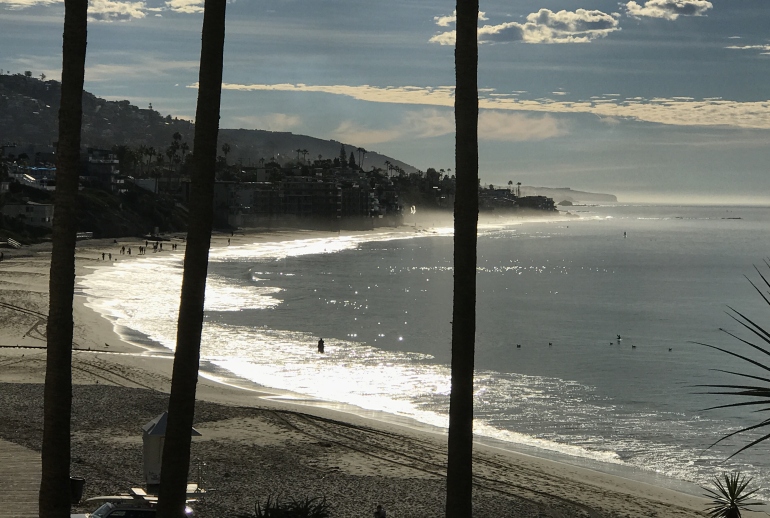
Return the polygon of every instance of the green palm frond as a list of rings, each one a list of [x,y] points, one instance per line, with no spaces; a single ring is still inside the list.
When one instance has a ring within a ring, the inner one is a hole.
[[[730,474],[724,473],[721,478],[719,476],[715,476],[712,482],[715,487],[713,489],[709,488],[702,488],[707,492],[704,496],[711,499],[711,505],[705,509],[711,518],[741,518],[741,512],[748,509],[749,506],[763,505],[761,502],[746,502],[756,493],[757,489],[746,491],[752,479],[744,476],[739,472],[735,472]]]
[[[713,369],[714,371],[729,374],[744,379],[748,384],[708,384],[695,386],[714,390],[699,393],[705,394],[735,396],[744,400],[742,401],[709,407],[703,410],[709,410],[725,408],[752,407],[754,412],[765,412],[770,411],[770,377],[720,369]],[[752,340],[747,340],[722,328],[720,330],[737,341],[751,348],[756,356],[757,352],[762,357],[758,360],[750,357],[724,348],[709,344],[698,342],[693,343],[714,349],[744,361],[749,364],[764,371],[770,372],[770,361],[764,356],[770,357],[770,332],[754,321],[732,307],[728,306],[727,314],[741,326],[755,336]],[[722,437],[709,446],[709,448],[725,440],[738,434],[770,426],[770,419],[766,419],[756,424],[739,429]],[[730,456],[730,458],[770,438],[770,432],[744,446]],[[754,281],[746,277],[749,282],[760,295],[766,304],[770,305],[770,299]],[[770,288],[770,280],[755,266],[756,270],[766,287]],[[765,264],[770,268],[770,262],[765,259]],[[754,381],[761,384],[750,384]]]

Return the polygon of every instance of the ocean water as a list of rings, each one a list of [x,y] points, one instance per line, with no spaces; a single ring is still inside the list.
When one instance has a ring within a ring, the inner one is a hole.
[[[753,266],[770,273],[762,261],[770,255],[770,208],[617,205],[569,208],[576,216],[531,222],[501,221],[480,231],[478,250],[475,432],[483,441],[675,487],[678,480],[705,484],[714,474],[739,469],[762,483],[770,472],[766,445],[726,459],[761,433],[739,435],[710,448],[723,435],[764,418],[745,409],[703,410],[732,400],[723,396],[700,394],[699,384],[737,381],[714,368],[762,374],[730,356],[692,342],[704,342],[745,353],[749,350],[722,332],[721,327],[750,338],[725,312],[728,305],[765,324],[770,310],[744,276],[761,281]],[[202,354],[208,368],[309,399],[343,404],[443,428],[448,420],[453,245],[450,227],[430,232],[395,232],[388,234],[328,237],[220,248],[211,251]],[[173,350],[183,255],[162,253],[97,269],[79,281],[89,305],[109,318],[125,334]],[[326,353],[319,356],[315,346],[319,336],[325,339]],[[770,501],[770,488],[760,494]]]

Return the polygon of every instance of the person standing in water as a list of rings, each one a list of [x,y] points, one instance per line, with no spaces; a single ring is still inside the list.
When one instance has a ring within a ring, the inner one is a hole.
[[[319,338],[318,343],[318,352],[320,353],[324,353],[324,342],[323,338]]]

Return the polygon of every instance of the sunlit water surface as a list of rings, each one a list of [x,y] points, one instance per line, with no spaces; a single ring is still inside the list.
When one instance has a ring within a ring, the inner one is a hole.
[[[734,438],[709,449],[709,445],[728,432],[762,419],[743,410],[701,410],[728,400],[698,393],[697,384],[733,381],[711,369],[747,370],[746,366],[724,354],[690,342],[696,340],[734,348],[738,343],[718,331],[719,326],[737,331],[737,325],[723,313],[728,304],[765,323],[769,310],[743,276],[758,278],[752,267],[768,256],[770,210],[757,208],[612,206],[572,208],[581,218],[484,228],[478,240],[478,314],[476,356],[476,434],[532,453],[553,454],[639,474],[703,483],[716,473],[736,469],[766,481],[770,463],[761,448],[724,460],[758,434]],[[446,427],[448,410],[452,285],[452,229],[440,229],[434,233],[396,233],[348,237],[331,234],[326,238],[218,248],[211,251],[202,354],[209,365],[268,387],[412,419],[428,425]],[[182,255],[155,254],[96,270],[80,281],[90,305],[113,320],[117,328],[173,350],[182,271]],[[315,349],[319,336],[326,340],[326,353],[320,356]]]

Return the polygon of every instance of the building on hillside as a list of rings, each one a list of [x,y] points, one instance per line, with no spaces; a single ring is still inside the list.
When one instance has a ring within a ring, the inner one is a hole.
[[[125,178],[120,175],[119,165],[119,161],[116,154],[109,150],[94,148],[87,148],[86,153],[81,155],[81,160],[82,168],[80,178],[91,181],[112,192],[125,192]]]
[[[8,171],[8,176],[19,183],[39,190],[54,191],[56,182],[55,177],[56,172],[55,167],[38,167],[16,164],[10,164]]]
[[[2,208],[2,214],[7,217],[13,218],[17,218],[27,225],[51,228],[52,226],[54,211],[54,206],[51,204],[42,204],[28,201],[23,203],[11,203],[5,204]]]
[[[545,196],[525,196],[517,198],[516,202],[518,207],[545,211],[556,211],[557,209],[553,199]]]

